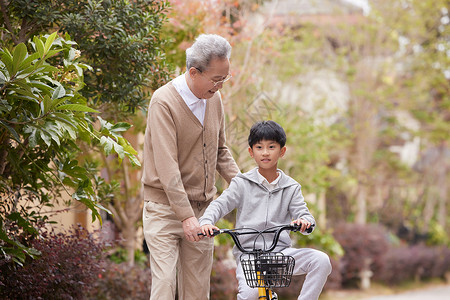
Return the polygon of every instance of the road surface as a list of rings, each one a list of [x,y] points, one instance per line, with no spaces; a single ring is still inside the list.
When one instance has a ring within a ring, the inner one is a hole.
[[[366,298],[363,300],[450,300],[450,285],[444,285],[446,286],[441,286],[420,290],[407,292],[399,294],[393,295],[378,296]]]

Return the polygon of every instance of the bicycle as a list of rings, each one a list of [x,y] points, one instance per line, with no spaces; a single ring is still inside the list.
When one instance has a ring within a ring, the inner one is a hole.
[[[260,231],[250,228],[242,228],[214,230],[213,236],[225,233],[231,236],[236,246],[242,252],[240,259],[247,285],[252,288],[258,288],[258,299],[273,300],[278,299],[273,290],[275,288],[286,287],[290,286],[293,270],[296,262],[292,256],[285,255],[281,252],[273,252],[277,245],[281,233],[285,230],[296,232],[300,230],[300,226],[296,225],[280,225]],[[258,238],[262,236],[265,246],[265,239],[263,234],[274,234],[272,244],[266,249],[256,249],[255,245]],[[242,246],[238,236],[247,234],[256,235],[252,249],[246,249]],[[312,232],[314,226],[312,226],[305,231],[308,233]],[[198,234],[203,236],[203,233]]]

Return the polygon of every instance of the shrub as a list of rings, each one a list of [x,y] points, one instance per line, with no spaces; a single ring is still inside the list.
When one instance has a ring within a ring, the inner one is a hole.
[[[213,264],[213,268],[211,277],[210,298],[220,300],[235,299],[238,291],[238,284],[235,275],[236,267],[230,267],[230,265],[227,261],[223,260],[215,260]]]
[[[428,247],[424,245],[417,245],[413,246],[406,246],[391,248],[386,255],[384,267],[374,275],[376,279],[390,285],[394,285],[409,280],[420,280],[443,277],[444,278],[445,274],[450,271],[450,250],[446,247]]]
[[[123,263],[117,264],[111,261],[103,262],[103,270],[97,274],[95,282],[90,290],[86,294],[86,299],[100,300],[105,299],[112,300],[116,299],[121,300],[131,299],[135,300],[142,299],[148,300],[150,296],[151,286],[151,272],[149,267],[143,268],[137,265],[131,266],[127,263]]]
[[[103,246],[86,230],[80,227],[76,227],[64,233],[57,233],[50,231],[43,232],[40,237],[32,242],[33,247],[41,252],[41,256],[36,259],[28,259],[22,267],[2,259],[0,263],[0,299],[83,299],[83,292],[90,289],[92,283],[100,272]]]
[[[238,283],[236,277],[236,265],[234,257],[231,253],[230,241],[227,238],[216,244],[214,251],[214,258],[210,283],[211,283],[210,290],[210,298],[220,300],[235,299],[238,291]],[[220,235],[214,239],[218,239],[220,237],[227,237],[227,235]]]
[[[117,251],[115,255],[111,256],[109,261],[103,262],[103,270],[98,275],[93,286],[86,295],[86,299],[100,300],[104,299],[113,300],[131,299],[136,300],[143,299],[149,299],[151,291],[151,269],[147,266],[140,264],[134,266],[130,266],[125,262],[117,263]],[[211,299],[222,300],[235,299],[237,292],[237,281],[235,277],[235,270],[236,266],[233,258],[229,252],[230,247],[223,245],[217,245],[214,254],[215,256],[212,268],[210,294]]]
[[[353,224],[344,223],[336,225],[334,232],[334,236],[344,250],[345,253],[340,262],[340,269],[342,277],[342,285],[346,286],[355,284],[359,278],[359,273],[366,268],[366,258],[369,262],[370,270],[375,273],[379,271],[383,267],[384,255],[389,245],[385,228],[376,224],[361,225]]]

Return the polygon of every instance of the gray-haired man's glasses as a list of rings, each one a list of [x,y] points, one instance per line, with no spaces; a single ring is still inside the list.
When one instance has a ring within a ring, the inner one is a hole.
[[[215,88],[216,87],[220,84],[222,84],[226,82],[232,78],[232,75],[230,74],[228,74],[224,79],[216,81],[211,79],[209,79],[212,84],[213,84]],[[204,75],[202,71],[200,69],[196,68],[202,75]]]

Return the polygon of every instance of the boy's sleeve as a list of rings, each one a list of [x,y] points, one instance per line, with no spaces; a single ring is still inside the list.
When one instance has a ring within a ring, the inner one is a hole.
[[[294,220],[302,218],[310,222],[315,226],[316,222],[309,210],[302,194],[300,183],[296,188],[289,208],[292,219]],[[307,235],[309,233],[302,233]]]
[[[238,181],[236,178],[233,178],[229,186],[219,197],[212,201],[205,211],[202,217],[199,218],[200,227],[201,226],[209,224],[213,225],[223,217],[239,206],[239,204],[241,197]]]

